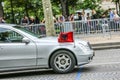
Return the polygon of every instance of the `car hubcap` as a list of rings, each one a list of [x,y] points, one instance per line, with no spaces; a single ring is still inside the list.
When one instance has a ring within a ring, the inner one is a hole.
[[[60,55],[56,56],[54,62],[57,69],[62,70],[66,70],[70,67],[71,63],[71,57],[70,59],[69,55],[65,54],[58,54]]]

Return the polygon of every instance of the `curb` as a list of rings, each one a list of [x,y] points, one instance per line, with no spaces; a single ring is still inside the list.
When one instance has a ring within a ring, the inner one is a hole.
[[[120,48],[120,42],[110,42],[108,43],[103,43],[91,44],[91,45],[93,49],[94,50],[98,50],[111,49],[116,49]]]

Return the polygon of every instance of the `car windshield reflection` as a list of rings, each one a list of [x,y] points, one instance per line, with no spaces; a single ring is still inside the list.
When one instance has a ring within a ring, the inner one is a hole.
[[[40,38],[45,36],[42,36],[29,30],[23,27],[19,26],[12,26],[15,28],[27,33],[35,37]]]
[[[0,28],[0,33],[8,32],[11,31],[5,28]]]

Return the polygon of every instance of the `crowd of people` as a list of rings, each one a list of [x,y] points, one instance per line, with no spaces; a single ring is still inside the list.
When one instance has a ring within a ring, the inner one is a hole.
[[[89,21],[97,19],[102,19],[109,18],[110,20],[110,24],[113,24],[115,22],[119,23],[120,21],[119,15],[117,14],[116,10],[109,9],[107,13],[103,13],[100,17],[98,17],[98,13],[93,9],[94,10],[90,10],[92,11],[87,13],[86,12],[85,10],[80,11],[82,12],[77,12],[77,19],[75,18],[76,14],[70,14],[67,18],[62,15],[56,16],[58,17],[54,16],[53,17],[54,23],[63,23],[67,21],[67,22],[82,21],[87,22],[84,24],[86,28],[86,24],[88,26],[90,26],[91,22]],[[24,17],[20,19],[19,24],[23,25],[26,26],[24,25],[38,24],[44,24],[45,23],[45,19],[41,20],[40,20],[38,16],[33,16],[27,17],[29,16],[24,16]],[[3,17],[0,17],[0,23],[6,23],[6,22]]]
[[[66,18],[62,15],[56,16],[58,17],[54,16],[53,15],[54,22],[57,23],[61,23],[67,21],[74,21],[78,20],[76,21],[82,20],[86,20],[84,21],[89,20],[104,18],[108,18],[117,20],[119,17],[116,11],[116,10],[109,9],[107,14],[105,13],[102,14],[101,17],[98,17],[98,13],[93,9],[91,12],[87,13],[86,14],[85,10],[82,11],[77,13],[77,17],[79,18],[75,19],[75,14],[71,14]],[[39,17],[35,16],[29,16],[31,17],[25,16],[22,18],[21,19],[19,22],[22,26],[23,25],[36,24],[45,23],[45,19],[41,20],[40,21]],[[5,23],[5,21],[3,17],[0,17],[0,23]]]
[[[93,9],[91,13],[86,13],[84,9],[82,12],[78,12],[77,15],[78,19],[75,19],[75,14],[70,14],[68,18],[67,19],[62,15],[56,16],[58,17],[54,16],[53,15],[54,22],[57,23],[59,22],[60,23],[67,21],[71,21],[82,20],[86,20],[84,21],[89,20],[98,19],[103,18],[107,18],[114,19],[119,18],[118,14],[117,14],[116,10],[109,9],[107,14],[105,13],[104,13],[99,17],[98,18],[98,13]],[[28,24],[34,24],[45,23],[45,19],[41,20],[36,16],[34,16],[36,17],[32,16],[28,18],[27,16],[25,16],[21,19],[20,23],[23,25]]]
[[[39,18],[36,16],[35,15],[35,19],[32,15],[29,19],[27,16],[25,16],[21,19],[20,24],[23,25],[35,24],[39,24],[40,22]]]
[[[76,14],[70,14],[67,18],[62,15],[56,16],[58,17],[54,16],[53,17],[54,23],[57,23],[55,27],[57,31],[57,28],[60,28],[61,26],[66,26],[66,29],[63,30],[65,30],[70,29],[68,30],[72,29],[71,30],[76,28],[76,31],[82,32],[82,31],[87,33],[91,31],[91,30],[95,30],[93,31],[101,29],[103,31],[107,30],[108,28],[112,29],[116,30],[114,29],[120,28],[120,18],[116,11],[116,10],[109,9],[107,13],[103,13],[102,15],[98,17],[98,13],[93,9],[94,10],[90,10],[92,11],[87,13],[85,12],[87,11],[83,10],[82,11],[77,13],[77,18],[75,18]],[[43,24],[45,23],[45,19],[43,17],[43,20],[40,20],[38,16],[33,16],[27,17],[29,16],[24,16],[24,17],[20,19],[19,24],[23,25],[24,26],[32,25],[37,24]],[[0,17],[0,23],[6,23],[5,19],[2,17]],[[43,31],[43,33],[45,29],[45,25],[42,25],[42,27],[40,27],[41,31]],[[69,22],[66,24],[63,22]],[[97,23],[101,23],[101,25],[100,25]],[[74,22],[78,21],[77,22],[77,23]],[[63,23],[65,24],[63,25],[62,23]],[[98,20],[95,19],[100,19]],[[108,21],[109,18],[109,23]]]

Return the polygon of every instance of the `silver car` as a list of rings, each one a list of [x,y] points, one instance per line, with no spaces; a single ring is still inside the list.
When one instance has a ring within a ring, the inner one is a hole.
[[[22,27],[17,25],[5,24],[0,24],[0,71],[2,72],[7,71],[26,70],[30,69],[47,68],[52,68],[55,72],[60,73],[67,73],[72,71],[75,67],[76,66],[78,66],[89,63],[93,58],[94,54],[94,51],[92,50],[90,45],[89,42],[84,41],[75,39],[74,42],[65,42],[61,43],[59,42],[57,37],[48,37],[38,38],[41,37],[37,35]]]

